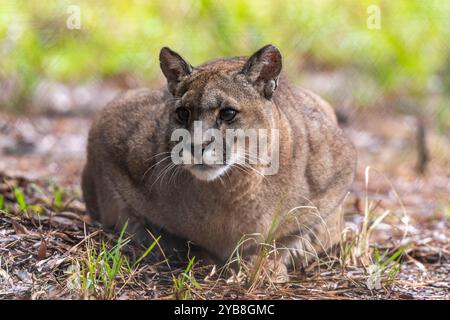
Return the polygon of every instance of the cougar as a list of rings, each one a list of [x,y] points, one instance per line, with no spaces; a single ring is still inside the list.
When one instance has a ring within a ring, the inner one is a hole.
[[[255,256],[257,245],[269,239],[271,248],[277,248],[276,261],[281,262],[283,272],[289,267],[304,266],[321,254],[327,254],[340,240],[343,216],[340,206],[354,178],[356,155],[353,145],[339,128],[333,108],[317,95],[303,88],[291,84],[282,73],[282,55],[274,45],[267,45],[248,58],[242,57],[222,58],[194,67],[178,54],[167,47],[161,49],[159,59],[162,72],[167,80],[167,87],[159,90],[142,89],[129,91],[115,99],[101,111],[94,121],[88,137],[87,159],[82,178],[82,189],[88,212],[106,227],[120,229],[128,221],[128,227],[137,237],[162,236],[161,243],[166,250],[181,253],[191,246],[217,262],[225,262],[241,243],[243,257],[250,259]],[[264,129],[270,137],[266,150],[277,155],[275,170],[267,170],[267,162],[259,161],[262,156],[248,151],[249,139],[239,145],[239,139],[225,139],[226,131]],[[227,151],[218,149],[211,151],[212,141],[219,142],[220,138],[180,141],[172,137],[177,130],[194,134],[196,123],[203,131],[213,128],[217,134],[222,132]],[[176,161],[175,154],[183,157]],[[251,238],[255,241],[242,241]]]

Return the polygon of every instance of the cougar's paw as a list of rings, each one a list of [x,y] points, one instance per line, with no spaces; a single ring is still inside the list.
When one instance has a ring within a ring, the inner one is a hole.
[[[269,261],[268,259],[267,267],[269,274],[270,281],[274,283],[285,283],[289,282],[289,278],[288,271],[286,266],[282,261],[270,259]]]
[[[265,277],[268,282],[277,283],[285,283],[289,281],[288,269],[285,263],[280,259],[276,259],[269,257],[262,259],[258,256],[253,256],[248,259],[248,264],[247,268],[249,273],[255,272],[257,268],[261,268],[259,274]]]

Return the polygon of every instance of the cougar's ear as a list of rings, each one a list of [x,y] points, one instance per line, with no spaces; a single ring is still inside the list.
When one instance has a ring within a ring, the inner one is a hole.
[[[169,91],[173,94],[175,94],[177,84],[185,77],[191,74],[194,68],[178,54],[167,47],[163,47],[160,52],[159,58],[160,62],[160,66],[163,73],[167,80],[168,86]]]
[[[249,58],[241,71],[247,78],[249,82],[253,84],[258,91],[267,99],[271,99],[274,92],[278,84],[278,80],[282,67],[282,57],[280,52],[277,47],[269,44],[260,49]]]

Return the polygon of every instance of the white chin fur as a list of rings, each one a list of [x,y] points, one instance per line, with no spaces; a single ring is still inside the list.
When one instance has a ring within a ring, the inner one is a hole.
[[[212,169],[202,170],[192,168],[188,170],[193,176],[200,180],[207,181],[212,181],[218,178],[224,174],[228,169],[230,165],[225,165],[216,169],[210,168]]]

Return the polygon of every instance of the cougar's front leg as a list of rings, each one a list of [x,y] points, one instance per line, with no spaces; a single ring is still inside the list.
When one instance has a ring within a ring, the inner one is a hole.
[[[335,213],[311,226],[306,226],[300,230],[295,234],[285,237],[279,241],[280,247],[278,250],[286,266],[296,269],[301,269],[320,259],[327,259],[332,252],[332,249],[336,247],[340,242],[343,225],[342,216],[340,213]]]

